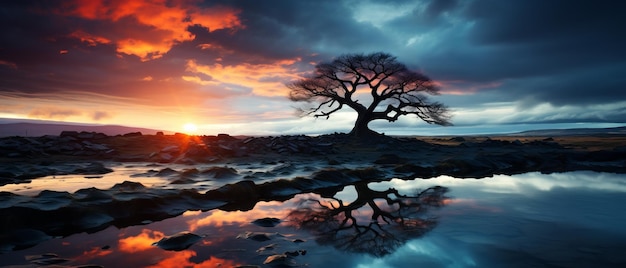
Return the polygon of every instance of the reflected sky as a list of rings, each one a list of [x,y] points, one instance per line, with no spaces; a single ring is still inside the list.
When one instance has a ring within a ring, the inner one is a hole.
[[[289,221],[288,215],[302,199],[322,199],[318,194],[302,194],[284,202],[259,202],[251,211],[192,211],[175,218],[121,229],[111,227],[93,234],[80,234],[49,240],[31,248],[0,255],[0,265],[19,265],[30,264],[25,256],[51,252],[70,260],[62,265],[98,264],[106,267],[124,265],[130,267],[164,267],[175,263],[189,267],[229,267],[245,264],[261,265],[269,255],[291,251],[306,250],[306,254],[294,257],[296,264],[311,267],[507,267],[543,267],[547,266],[568,267],[618,267],[626,263],[626,230],[623,226],[626,216],[623,212],[626,202],[624,175],[588,172],[571,172],[560,174],[531,173],[513,176],[497,176],[481,179],[457,179],[444,176],[426,180],[419,179],[407,181],[398,179],[368,184],[369,189],[380,191],[395,188],[402,194],[411,195],[433,186],[449,187],[445,206],[428,210],[428,216],[437,220],[437,225],[422,236],[409,240],[389,254],[379,257],[368,254],[340,251],[334,247],[317,242],[315,234]],[[159,249],[151,244],[162,238],[182,231],[191,231],[205,237],[188,249],[176,252]],[[346,186],[334,196],[347,204],[357,200],[355,186]],[[275,217],[283,220],[278,226],[269,228],[251,224],[256,218]],[[242,238],[241,234],[247,232],[266,232],[271,240],[259,241]]]

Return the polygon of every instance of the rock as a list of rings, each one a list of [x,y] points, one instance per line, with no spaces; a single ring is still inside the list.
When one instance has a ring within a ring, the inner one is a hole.
[[[273,250],[277,247],[277,244],[270,244],[265,246],[264,246],[256,250],[256,252],[262,254],[266,252],[264,251]]]
[[[278,233],[271,233],[253,232],[246,232],[242,234],[241,234],[236,237],[238,239],[242,238],[261,242],[263,241],[267,241],[272,239],[272,237],[278,235]]]
[[[466,141],[466,139],[462,137],[453,137],[448,140],[458,142],[462,142]]]
[[[295,266],[296,264],[295,260],[291,257],[285,254],[275,254],[277,255],[272,255],[267,257],[263,264],[267,264],[275,266]]]
[[[170,145],[172,146],[168,146],[162,149],[161,148],[161,152],[168,153],[179,153],[180,151],[180,147],[176,145]]]
[[[121,136],[126,137],[135,137],[142,136],[142,133],[140,132],[132,132],[124,134]]]
[[[80,132],[76,137],[80,139],[93,139],[95,137],[94,133],[84,132]]]
[[[24,249],[38,244],[44,241],[51,239],[52,237],[43,232],[39,230],[31,229],[20,229],[16,230],[12,230],[10,233],[0,233],[0,253],[9,250],[13,250]]]
[[[163,168],[165,169],[161,169],[155,176],[161,177],[165,177],[178,174],[178,171],[174,170],[170,168]]]
[[[255,220],[252,223],[258,226],[265,227],[274,227],[282,222],[281,221],[281,220],[277,218],[273,218],[268,217],[264,218],[263,218]]]
[[[82,143],[86,149],[97,151],[105,151],[110,150],[110,148],[104,145],[100,144],[95,144],[88,141],[83,141]]]
[[[62,137],[76,137],[80,134],[76,131],[62,131],[59,136]]]
[[[401,164],[405,163],[406,161],[405,159],[394,154],[383,154],[376,160],[373,162],[376,164],[392,165]]]
[[[102,163],[97,162],[93,162],[88,164],[88,165],[84,167],[77,168],[71,173],[78,174],[89,175],[106,174],[112,172],[113,172],[113,170],[104,166]]]
[[[217,179],[231,178],[234,177],[238,176],[238,172],[235,169],[227,167],[212,167],[208,169],[201,172],[201,174],[205,175],[209,175]]]
[[[151,244],[165,250],[177,251],[181,251],[187,249],[191,246],[203,238],[198,235],[188,232],[181,232],[174,235],[162,238],[160,241]]]

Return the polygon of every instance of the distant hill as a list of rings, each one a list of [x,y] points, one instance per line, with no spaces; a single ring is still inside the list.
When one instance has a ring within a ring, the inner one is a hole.
[[[614,128],[583,128],[561,129],[554,129],[534,130],[526,131],[515,133],[507,134],[507,136],[573,136],[596,135],[626,135],[626,127],[616,127]]]
[[[41,123],[36,121],[32,122],[11,122],[12,119],[2,119],[0,122],[0,137],[15,136],[29,136],[34,137],[48,135],[58,135],[63,131],[80,131],[103,133],[111,136],[129,133],[132,132],[140,132],[143,134],[153,135],[160,131],[162,131],[166,134],[171,134],[171,131],[166,131],[144,128],[131,127],[115,125],[87,125],[68,123],[53,123],[42,121],[46,123]]]

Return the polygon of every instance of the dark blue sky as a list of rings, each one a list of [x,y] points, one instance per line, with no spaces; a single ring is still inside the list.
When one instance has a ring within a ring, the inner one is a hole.
[[[488,0],[386,1],[207,1],[182,0],[162,1],[95,1],[3,1],[0,6],[0,117],[130,125],[178,130],[186,123],[195,123],[204,133],[227,132],[237,134],[318,133],[349,130],[356,115],[347,111],[325,120],[295,117],[284,83],[307,75],[316,64],[345,53],[382,51],[390,53],[411,68],[423,72],[441,84],[441,95],[434,98],[452,108],[454,127],[444,128],[428,126],[414,118],[406,118],[393,124],[372,123],[372,129],[388,133],[422,134],[467,133],[572,126],[614,126],[626,123],[626,17],[626,4],[621,1],[543,1],[539,0],[507,1]]]

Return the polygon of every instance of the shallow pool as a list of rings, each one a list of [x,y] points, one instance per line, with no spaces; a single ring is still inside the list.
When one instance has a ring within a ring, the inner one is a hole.
[[[364,183],[298,195],[285,202],[272,201],[259,203],[250,211],[189,211],[175,218],[119,229],[112,227],[91,234],[83,233],[45,241],[33,247],[1,254],[0,265],[55,265],[74,266],[90,264],[109,267],[231,267],[243,265],[313,267],[624,267],[626,263],[626,179],[624,175],[589,172],[572,172],[560,174],[531,173],[513,176],[499,176],[481,179],[459,179],[443,176],[431,179],[400,180],[396,179],[368,184]],[[202,239],[176,250],[164,250],[152,244],[163,238],[184,231],[199,235]],[[257,219],[278,219],[277,224],[254,224]]]

